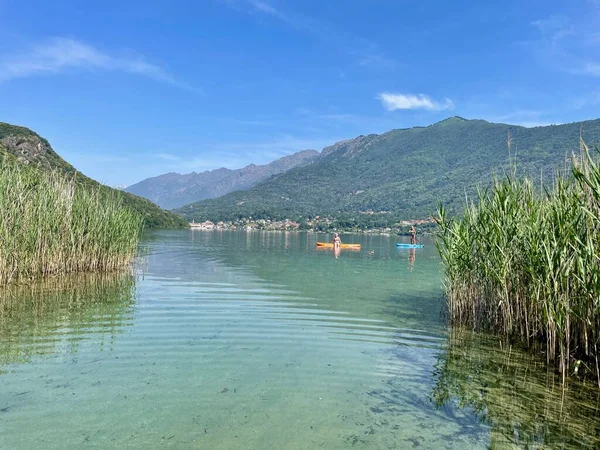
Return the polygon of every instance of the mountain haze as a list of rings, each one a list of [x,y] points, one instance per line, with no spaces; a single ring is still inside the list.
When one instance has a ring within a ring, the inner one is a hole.
[[[149,199],[165,209],[172,209],[201,200],[219,197],[234,191],[247,189],[270,177],[287,171],[295,167],[307,165],[319,157],[319,152],[312,150],[305,150],[283,157],[265,165],[259,165],[251,164],[241,169],[233,170],[224,168],[198,173],[194,172],[187,174],[169,173],[155,177],[149,178],[126,188],[125,191]]]
[[[511,136],[511,155],[517,163],[518,173],[530,175],[534,179],[550,183],[554,172],[568,164],[572,153],[578,152],[580,131],[589,145],[600,143],[600,119],[568,124],[528,128],[520,126],[452,117],[429,126],[395,130],[379,135],[373,134],[339,142],[323,150],[318,160],[307,166],[293,169],[243,192],[234,192],[220,198],[194,203],[174,211],[190,219],[230,220],[243,217],[297,218],[318,215],[346,215],[351,218],[364,213],[379,212],[393,219],[425,218],[434,213],[439,202],[444,202],[452,211],[461,208],[466,196],[474,196],[477,186],[488,186],[493,173],[501,175],[510,168],[507,141]]]
[[[27,128],[0,122],[0,156],[4,157],[8,155],[23,164],[29,164],[43,170],[54,170],[69,177],[74,177],[79,184],[93,188],[114,191],[123,198],[123,203],[141,214],[145,218],[145,227],[176,228],[187,227],[188,223],[179,216],[161,209],[146,199],[105,186],[80,173],[71,165],[63,159],[53,150],[48,141]]]

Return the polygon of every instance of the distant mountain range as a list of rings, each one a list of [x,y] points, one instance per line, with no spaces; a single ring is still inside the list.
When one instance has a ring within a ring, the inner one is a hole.
[[[549,185],[555,172],[569,164],[572,153],[578,152],[580,131],[588,144],[593,145],[600,143],[600,120],[531,128],[452,117],[430,126],[395,130],[379,135],[374,134],[340,142],[326,148],[309,164],[296,167],[244,191],[231,192],[225,196],[184,206],[174,211],[190,220],[230,220],[242,217],[265,218],[298,218],[319,215],[345,216],[350,224],[358,218],[376,213],[391,219],[411,219],[428,217],[435,212],[439,202],[444,202],[452,212],[462,207],[466,196],[474,197],[477,186],[487,187],[494,173],[500,175],[510,170],[508,142],[509,136],[511,140],[510,152],[520,174],[526,174]]]
[[[262,166],[252,165],[236,170],[223,169],[186,175],[168,174],[145,180],[120,192],[124,202],[144,215],[147,227],[185,227],[188,220],[233,220],[241,217],[303,219],[317,215],[338,217],[350,227],[366,218],[375,226],[395,220],[425,218],[434,213],[439,202],[444,202],[451,212],[462,208],[465,197],[474,198],[477,186],[488,187],[493,173],[501,176],[516,164],[518,173],[528,175],[537,183],[551,184],[554,173],[569,166],[572,154],[579,152],[579,133],[592,148],[600,143],[600,119],[566,124],[531,128],[453,117],[429,126],[395,130],[379,135],[373,134],[339,142],[320,151],[306,150]],[[74,175],[77,171],[56,153],[47,141],[29,129],[0,122],[0,156],[7,155],[21,162],[35,165],[44,170],[57,170],[67,175]],[[102,189],[112,189],[78,173],[78,183]],[[166,208],[179,207],[172,212],[164,211],[148,200],[132,194],[132,192],[155,200]],[[510,158],[507,143],[510,138]]]
[[[198,173],[194,172],[187,174],[170,173],[146,179],[124,189],[125,191],[148,199],[166,209],[172,209],[201,200],[219,197],[234,191],[244,190],[256,185],[270,177],[283,173],[293,168],[305,166],[316,160],[319,156],[319,152],[312,150],[305,150],[288,156],[283,157],[265,165],[259,165],[251,164],[241,169],[233,170],[224,168]]]
[[[48,141],[31,130],[27,128],[0,122],[0,157],[9,157],[16,161],[38,167],[42,170],[53,170],[70,177],[75,176],[75,180],[82,185],[96,189],[108,190],[117,192],[123,199],[124,204],[137,211],[145,218],[145,227],[176,228],[181,228],[189,226],[183,218],[170,212],[161,209],[146,199],[105,186],[80,173],[53,150]]]

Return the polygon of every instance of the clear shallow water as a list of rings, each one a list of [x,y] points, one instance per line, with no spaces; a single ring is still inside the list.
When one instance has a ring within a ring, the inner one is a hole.
[[[395,249],[396,237],[344,235],[343,242],[362,242],[362,252],[343,251],[337,259],[331,251],[316,251],[313,243],[330,237],[278,232],[249,232],[162,231],[147,233],[142,245],[148,254],[135,277],[128,275],[66,279],[3,292],[0,314],[0,448],[152,448],[267,449],[509,448],[544,442],[549,448],[598,446],[600,432],[595,389],[562,390],[554,377],[528,356],[511,349],[500,349],[496,340],[466,333],[449,333],[443,323],[439,260],[432,244],[416,251]]]

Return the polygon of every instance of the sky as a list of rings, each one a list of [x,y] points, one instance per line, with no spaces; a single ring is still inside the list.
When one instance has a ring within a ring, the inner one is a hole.
[[[262,164],[302,149],[319,149],[343,139],[400,128],[428,125],[452,116],[531,126],[570,122],[600,117],[600,0],[507,0],[503,1],[305,0],[90,1],[0,0],[0,121],[28,127],[49,140],[55,151],[85,174],[109,185],[127,185],[168,172],[190,173],[224,167],[235,169],[251,163]]]

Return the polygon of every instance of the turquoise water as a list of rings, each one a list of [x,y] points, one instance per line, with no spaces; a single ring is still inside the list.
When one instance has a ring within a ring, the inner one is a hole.
[[[277,232],[185,231],[149,231],[142,242],[144,257],[133,274],[68,278],[3,291],[0,315],[0,449],[119,448],[288,449],[509,448],[544,443],[550,448],[592,448],[600,442],[596,390],[580,386],[564,391],[556,383],[556,377],[535,360],[488,337],[448,331],[444,323],[439,258],[430,241],[420,250],[396,249],[394,236],[342,235],[343,242],[362,243],[362,251],[343,251],[337,256],[330,250],[315,250],[315,241],[332,239],[326,235]]]

